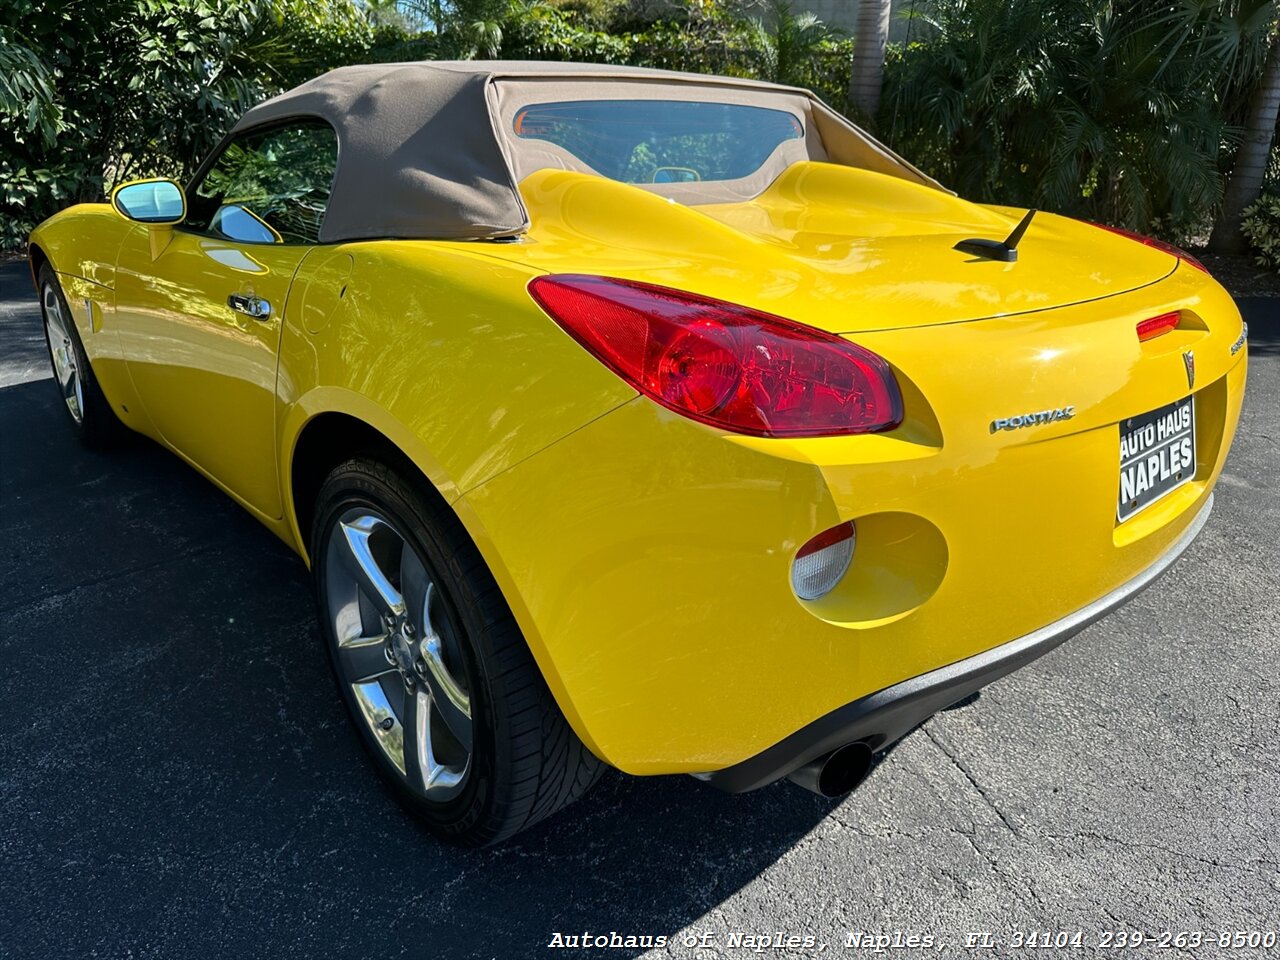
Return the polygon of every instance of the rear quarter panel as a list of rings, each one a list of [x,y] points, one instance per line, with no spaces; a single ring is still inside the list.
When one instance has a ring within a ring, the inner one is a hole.
[[[449,502],[635,396],[634,392],[590,357],[535,306],[524,288],[535,271],[485,256],[477,244],[374,241],[321,248],[306,259],[292,287],[282,339],[279,384],[281,456],[287,467],[300,429],[315,415],[332,410],[361,418],[399,444]]]

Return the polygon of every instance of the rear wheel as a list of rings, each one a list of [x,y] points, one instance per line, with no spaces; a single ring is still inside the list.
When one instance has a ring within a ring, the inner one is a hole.
[[[339,689],[368,753],[401,801],[441,837],[473,846],[497,842],[557,811],[584,793],[596,780],[603,767],[575,736],[554,701],[493,578],[456,517],[435,496],[379,461],[356,459],[344,463],[329,475],[319,494],[311,542],[320,620]]]
[[[77,328],[55,272],[46,262],[37,273],[46,342],[49,352],[55,383],[72,427],[80,441],[87,446],[100,449],[110,446],[123,432],[123,427],[101,391],[82,344]]]

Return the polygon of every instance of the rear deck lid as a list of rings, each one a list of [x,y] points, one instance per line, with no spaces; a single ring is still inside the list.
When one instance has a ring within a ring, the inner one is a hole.
[[[956,243],[969,238],[1005,239],[1026,211],[977,205],[938,190],[864,170],[814,162],[793,164],[757,197],[734,202],[686,206],[631,185],[575,172],[543,170],[530,176],[520,185],[531,214],[530,244],[514,245],[503,253],[549,272],[593,273],[671,286],[753,307],[839,334],[950,323],[1045,310],[1120,294],[1160,280],[1176,268],[1178,258],[1086,223],[1046,213],[1037,214],[1018,246],[1018,259],[1010,264],[955,250]]]

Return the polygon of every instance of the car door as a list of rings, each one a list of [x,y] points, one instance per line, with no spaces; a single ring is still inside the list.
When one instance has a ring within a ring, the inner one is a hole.
[[[162,439],[255,510],[272,519],[282,514],[275,439],[276,370],[281,329],[292,280],[301,262],[316,245],[336,167],[337,143],[333,129],[321,120],[305,119],[245,132],[231,139],[188,187],[188,216],[165,245],[154,243],[147,227],[136,227],[122,246],[117,266],[117,328],[120,345],[140,401]]]

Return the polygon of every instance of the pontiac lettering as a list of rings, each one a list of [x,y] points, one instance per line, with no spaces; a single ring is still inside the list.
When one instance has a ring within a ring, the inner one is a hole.
[[[1061,408],[1058,408],[993,420],[990,425],[990,432],[994,433],[1000,430],[1012,430],[1071,419],[1075,414],[1075,408],[1072,404]]]

